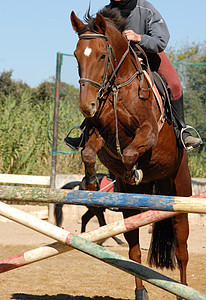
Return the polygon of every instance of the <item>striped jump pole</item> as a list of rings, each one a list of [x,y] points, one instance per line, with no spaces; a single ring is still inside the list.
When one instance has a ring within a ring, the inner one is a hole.
[[[13,208],[6,204],[1,202],[0,205],[0,214],[3,216],[37,231],[64,244],[79,250],[120,269],[140,278],[169,292],[185,299],[191,300],[196,299],[206,299],[206,295],[190,287],[184,285],[170,278],[137,263],[100,246],[93,243],[53,225],[44,221],[38,219],[28,214],[17,209]]]
[[[121,209],[133,209],[171,211],[186,213],[197,213],[206,214],[206,200],[203,198],[195,198],[171,196],[137,194],[113,193],[109,193],[101,192],[73,190],[55,189],[33,188],[14,186],[0,186],[0,200],[24,202],[49,203],[74,204],[78,205],[110,207],[117,207]]]
[[[92,231],[79,234],[79,236],[92,242],[98,242],[113,236],[133,230],[146,225],[157,222],[164,219],[172,217],[180,213],[172,212],[148,211],[137,215],[115,222],[111,224],[100,227]],[[10,270],[30,264],[68,251],[73,250],[73,248],[68,247],[68,246],[58,242],[56,242],[51,244],[34,249],[25,252],[11,257],[0,260],[0,273],[6,272]]]

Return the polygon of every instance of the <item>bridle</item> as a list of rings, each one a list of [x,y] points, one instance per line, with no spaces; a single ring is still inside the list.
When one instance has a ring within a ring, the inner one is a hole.
[[[114,60],[115,64],[116,64],[116,59],[111,45],[110,44],[107,36],[102,34],[97,34],[93,33],[95,34],[83,34],[79,35],[79,40],[84,39],[88,40],[98,38],[105,39],[105,40],[107,44],[106,66],[101,84],[88,78],[80,78],[79,83],[84,85],[85,83],[89,83],[98,88],[99,88],[97,95],[98,95],[97,98],[101,97],[106,90],[108,85],[109,80],[108,79],[108,72],[111,64],[114,73],[114,67],[113,62]],[[113,61],[112,62],[112,57],[113,59]]]

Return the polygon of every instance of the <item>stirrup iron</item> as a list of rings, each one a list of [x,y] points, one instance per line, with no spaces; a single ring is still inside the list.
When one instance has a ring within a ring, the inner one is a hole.
[[[64,138],[64,143],[65,141],[66,145],[75,150],[78,150],[80,147],[83,141],[84,137],[84,130],[80,127],[82,126],[76,126],[72,128],[68,133],[65,139]],[[78,129],[81,130],[81,140],[77,148],[73,147],[74,146],[70,144],[67,140],[68,137],[69,139],[69,136],[74,129]]]
[[[200,135],[196,129],[191,126],[187,125],[185,127],[181,129],[180,136],[181,142],[183,146],[187,151],[192,150],[195,148],[192,146],[187,147],[185,144],[184,140],[183,139],[183,132],[188,129],[191,129],[195,131],[197,135],[197,136],[201,141],[201,142],[197,147],[203,143],[201,138]]]

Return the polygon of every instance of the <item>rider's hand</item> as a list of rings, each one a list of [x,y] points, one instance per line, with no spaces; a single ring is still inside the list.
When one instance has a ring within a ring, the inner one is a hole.
[[[126,37],[128,41],[139,42],[141,41],[141,35],[140,35],[136,33],[132,30],[125,30],[124,32]]]

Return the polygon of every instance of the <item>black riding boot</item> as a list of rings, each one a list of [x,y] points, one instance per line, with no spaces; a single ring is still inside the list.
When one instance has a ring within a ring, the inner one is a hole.
[[[195,148],[201,145],[202,141],[198,133],[196,132],[198,135],[198,137],[193,137],[188,130],[184,120],[184,111],[183,98],[183,94],[181,97],[176,100],[171,101],[172,110],[173,116],[173,124],[176,137],[182,147],[183,146],[186,150],[190,150]],[[187,127],[190,128],[196,131],[195,129],[189,126]]]
[[[78,150],[79,148],[84,146],[85,142],[84,127],[85,129],[85,119],[80,126],[77,126],[71,129],[68,134],[64,140],[64,141],[68,146],[74,150]],[[81,133],[80,137],[75,138],[69,137],[69,136],[73,129],[76,129],[74,128],[78,128],[82,131],[82,135]]]

